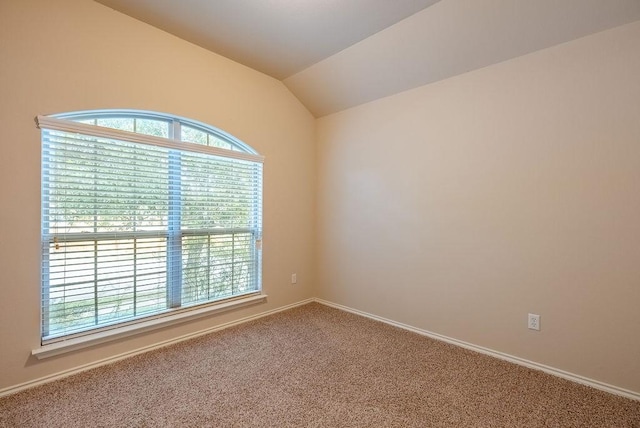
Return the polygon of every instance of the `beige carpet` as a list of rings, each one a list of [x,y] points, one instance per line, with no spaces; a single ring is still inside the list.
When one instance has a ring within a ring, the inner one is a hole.
[[[376,322],[317,304],[311,304],[93,370],[0,399],[0,426],[5,427],[640,427],[640,402],[625,399]]]

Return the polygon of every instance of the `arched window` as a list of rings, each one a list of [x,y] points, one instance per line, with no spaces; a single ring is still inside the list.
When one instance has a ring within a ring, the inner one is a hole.
[[[262,157],[246,144],[216,128],[197,122],[165,114],[128,110],[103,110],[36,117],[42,133],[42,345],[74,337],[174,314],[205,304],[226,304],[229,299],[259,295],[261,287],[262,187]]]

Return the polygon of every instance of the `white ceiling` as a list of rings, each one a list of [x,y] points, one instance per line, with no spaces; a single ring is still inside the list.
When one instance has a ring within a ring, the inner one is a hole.
[[[274,0],[95,0],[119,11],[283,81],[316,118],[386,96],[453,76],[640,19],[640,0]]]

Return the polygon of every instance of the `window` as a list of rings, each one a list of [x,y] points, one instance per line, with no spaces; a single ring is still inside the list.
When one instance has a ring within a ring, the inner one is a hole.
[[[249,147],[228,134],[207,125],[167,115],[135,111],[94,111],[36,118],[42,134],[42,344],[48,343],[170,314],[200,305],[261,293],[262,182],[262,157]]]

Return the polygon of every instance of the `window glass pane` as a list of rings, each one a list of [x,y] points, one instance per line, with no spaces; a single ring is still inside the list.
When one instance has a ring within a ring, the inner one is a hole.
[[[99,126],[106,127],[116,129],[133,132],[134,130],[134,118],[97,118],[97,125]]]
[[[227,149],[232,149],[233,147],[231,144],[216,137],[212,135],[209,135],[209,144],[210,146],[222,148]]]
[[[135,119],[135,132],[137,133],[156,136],[161,137],[168,138],[169,134],[169,123],[165,121],[154,120],[148,119]]]
[[[187,126],[183,125],[181,128],[181,141],[189,142],[198,144],[207,145],[207,133],[197,129]]]

